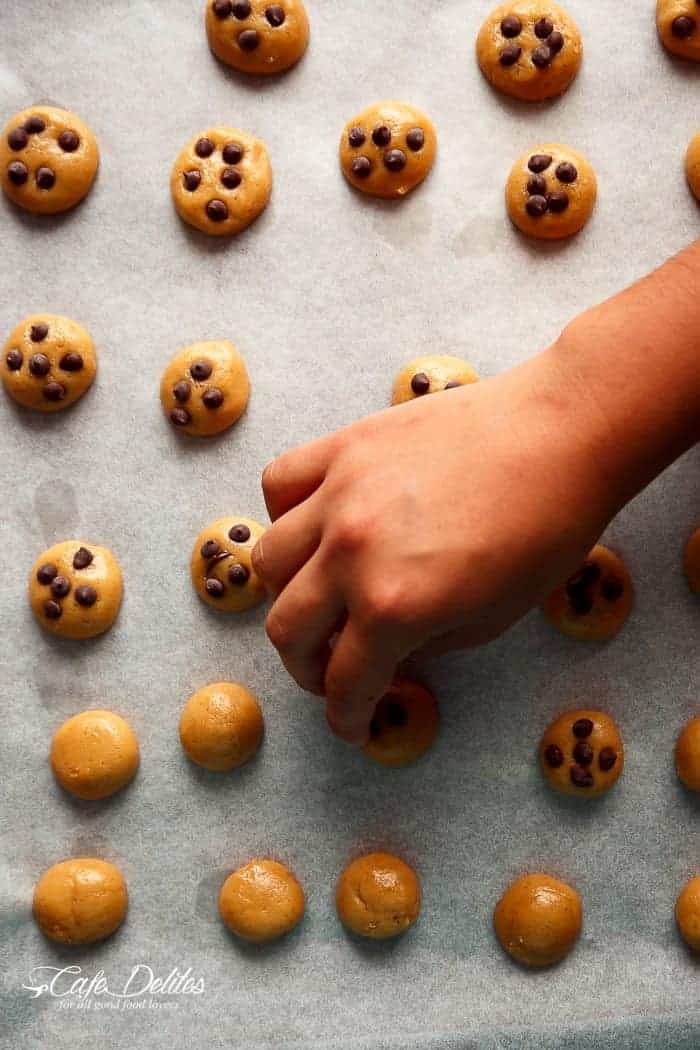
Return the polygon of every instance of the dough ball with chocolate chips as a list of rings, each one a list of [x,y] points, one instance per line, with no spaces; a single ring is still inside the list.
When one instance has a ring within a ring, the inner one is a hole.
[[[676,919],[679,931],[687,946],[694,952],[700,952],[700,877],[694,877],[684,887],[677,899],[675,910]]]
[[[253,519],[230,517],[217,520],[203,530],[197,538],[192,552],[190,565],[193,584],[199,596],[212,607],[223,612],[242,611],[261,602],[265,596],[264,586],[252,567],[251,552],[266,529]]]
[[[579,71],[583,51],[580,33],[571,16],[560,6],[547,0],[515,0],[498,5],[486,19],[479,32],[476,46],[478,63],[485,77],[495,88],[507,94],[526,101],[537,101],[560,95],[567,89]]]
[[[579,937],[582,926],[582,904],[578,893],[569,885],[545,873],[534,873],[522,877],[511,884],[497,903],[494,913],[494,924],[497,937],[505,951],[521,964],[534,967],[545,967],[557,963],[571,951]]]
[[[68,111],[53,106],[32,106],[15,115],[5,127],[0,138],[0,177],[5,194],[16,204],[33,213],[48,214],[66,211],[83,199],[93,185],[99,162],[98,148],[93,134],[80,118]]]
[[[656,13],[656,22],[660,39],[669,52],[684,58],[700,62],[700,0],[657,0]]]
[[[425,355],[412,360],[403,368],[396,378],[393,389],[392,404],[399,404],[427,394],[434,393],[470,384],[478,381],[479,377],[475,370],[465,361],[458,357],[446,355]]]
[[[439,715],[437,703],[433,695],[421,685],[407,679],[397,678],[377,706],[370,725],[370,736],[364,748],[365,753],[382,765],[393,767],[406,765],[418,759],[432,744],[439,722]]]
[[[563,794],[576,797],[590,798],[605,794],[616,782],[624,769],[624,749],[617,726],[611,717],[602,711],[585,709],[566,712],[553,722],[547,729],[542,738],[539,751],[542,770],[550,785]]]
[[[245,410],[249,395],[249,381],[244,361],[231,342],[224,340],[195,343],[173,356],[163,373],[160,388],[161,403],[169,421],[177,429],[196,436],[210,436],[220,433],[236,422]]]
[[[103,633],[111,627],[119,611],[123,591],[121,570],[116,560],[109,550],[91,543],[70,540],[58,543],[41,554],[32,567],[29,579],[29,599],[33,611],[40,625],[54,634],[69,638],[84,639]]]
[[[0,363],[0,376],[8,394],[22,406],[44,412],[56,412],[71,406],[89,389],[96,375],[97,361],[93,342],[88,332],[78,323],[66,317],[50,314],[34,314],[19,322],[12,331],[3,348]]]
[[[686,788],[691,791],[700,791],[700,717],[696,717],[688,721],[678,737],[675,750],[675,760],[676,770],[679,778]]]
[[[191,139],[176,158],[170,181],[172,196],[177,212],[184,221],[205,233],[216,236],[231,236],[239,233],[254,221],[268,205],[272,186],[272,172],[267,151],[263,143],[249,134],[231,127],[221,126],[207,129]]]
[[[604,545],[595,545],[581,568],[551,594],[544,604],[544,612],[549,622],[561,632],[571,638],[586,641],[603,641],[613,638],[623,627],[631,611],[633,603],[633,585],[629,573],[621,559]]]
[[[342,171],[348,181],[357,189],[370,195],[385,198],[401,198],[415,188],[429,173],[434,163],[437,147],[437,137],[433,124],[419,109],[405,103],[387,101],[370,106],[347,123],[341,136],[339,150]]]
[[[263,733],[263,718],[258,702],[248,690],[236,683],[218,682],[199,689],[188,700],[181,715],[179,733],[183,749],[192,761],[208,770],[225,772],[241,766],[251,758],[260,746]]]
[[[246,941],[261,944],[270,942],[283,936],[297,926],[304,914],[305,900],[302,888],[295,876],[286,866],[272,859],[253,859],[232,873],[223,884],[219,898],[220,915],[227,927],[236,935]]]
[[[127,888],[122,874],[116,866],[98,858],[73,858],[56,864],[45,871],[35,887],[33,906],[34,919],[44,935],[57,942],[68,945],[82,945],[102,940],[114,933],[122,923],[126,915],[128,903]]]
[[[53,773],[60,785],[67,791],[84,800],[98,800],[110,796],[124,787],[133,779],[139,765],[139,748],[135,734],[127,721],[113,712],[105,710],[87,710],[69,719],[55,732],[51,745],[50,762]]]
[[[263,75],[280,73],[292,67],[304,54],[309,40],[309,23],[303,0],[283,0],[279,3],[272,3],[267,0],[206,0],[205,13],[206,32],[211,50],[221,61],[242,72]]]
[[[538,146],[520,156],[511,170],[506,186],[505,196],[507,211],[512,222],[523,233],[545,240],[563,239],[576,233],[586,224],[592,213],[597,195],[597,180],[592,167],[583,155],[567,146],[554,143]]]
[[[336,890],[336,905],[339,917],[345,926],[355,934],[372,939],[387,939],[401,934],[415,923],[420,912],[421,894],[419,881],[414,871],[398,857],[382,852],[376,852],[359,857],[349,864],[340,876]]]

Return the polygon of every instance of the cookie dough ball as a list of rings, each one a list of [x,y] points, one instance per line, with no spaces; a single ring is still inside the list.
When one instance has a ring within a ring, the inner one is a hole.
[[[247,941],[260,944],[272,941],[290,932],[299,922],[304,914],[305,902],[303,890],[293,873],[281,863],[268,859],[253,859],[231,874],[223,884],[219,899],[219,908],[221,917],[228,928],[239,937]]]
[[[0,363],[0,376],[6,390],[14,400],[25,407],[46,412],[54,412],[67,408],[78,400],[90,387],[96,375],[97,363],[94,345],[89,333],[78,323],[66,317],[50,314],[34,314],[24,319],[15,326],[4,346]]]
[[[544,605],[544,612],[551,624],[568,637],[586,641],[604,641],[612,638],[621,630],[631,611],[633,603],[633,587],[630,575],[621,559],[604,545],[596,545],[580,569],[550,595]]]
[[[51,768],[59,784],[67,791],[84,800],[98,800],[108,797],[127,785],[134,778],[139,762],[139,749],[137,740],[128,722],[115,713],[105,710],[88,710],[69,719],[58,729],[53,737],[50,754]]]
[[[240,71],[253,74],[275,74],[289,69],[302,57],[308,44],[309,26],[307,14],[302,0],[285,0],[281,3],[270,3],[266,0],[206,0],[205,17],[206,32],[211,50],[223,62]]]
[[[271,194],[272,174],[269,158],[264,144],[253,136],[234,128],[221,126],[207,129],[191,139],[178,156],[173,167],[170,183],[172,196],[177,212],[184,221],[205,233],[217,236],[231,236],[239,233],[252,223],[266,207]]]
[[[261,742],[263,733],[263,718],[257,700],[247,689],[236,683],[220,682],[205,686],[194,693],[187,702],[182,713],[179,726],[180,739],[184,750],[190,759],[197,764],[212,771],[227,771],[242,765],[250,759],[257,750]]]
[[[347,180],[357,189],[365,193],[382,198],[401,198],[415,188],[429,173],[435,160],[437,141],[435,129],[430,120],[418,109],[405,103],[388,101],[373,105],[364,110],[348,123],[342,133],[339,150],[342,170]]]
[[[36,885],[33,902],[33,916],[43,934],[55,941],[69,945],[85,944],[102,940],[114,933],[124,920],[128,904],[127,888],[121,872],[112,864],[97,858],[76,858],[59,862],[45,871]]]
[[[382,765],[393,767],[406,765],[418,759],[431,745],[438,727],[439,715],[437,703],[433,695],[418,683],[405,679],[397,678],[377,706],[370,725],[370,735],[364,749],[368,755]]]
[[[229,517],[217,520],[202,531],[197,538],[191,556],[191,575],[194,586],[199,596],[210,605],[220,611],[242,611],[259,603],[265,596],[264,586],[252,568],[251,551],[265,531],[264,527],[252,519]]]
[[[377,852],[357,858],[341,874],[336,891],[336,904],[339,917],[345,926],[356,934],[373,939],[385,939],[401,934],[415,923],[419,915],[421,895],[419,881],[413,870],[400,859],[387,853]]]
[[[695,717],[685,725],[678,738],[675,750],[675,763],[678,777],[687,789],[693,791],[700,791],[700,717]]]
[[[178,429],[195,436],[210,436],[220,433],[236,422],[245,410],[249,395],[249,379],[243,359],[230,341],[220,340],[196,343],[182,350],[171,359],[162,376],[160,390],[161,403],[168,419]]]
[[[687,883],[677,898],[675,913],[679,931],[683,939],[690,949],[694,951],[700,951],[700,877],[695,877]]]
[[[471,365],[457,357],[445,355],[426,355],[417,358],[408,363],[397,376],[393,389],[392,404],[399,404],[424,395],[450,389],[477,382],[479,377]]]
[[[578,232],[589,219],[596,201],[597,185],[595,173],[584,156],[569,147],[558,144],[545,144],[528,151],[517,160],[511,171],[506,186],[506,205],[509,216],[514,225],[524,233],[539,238],[549,240],[565,238]]]
[[[696,199],[700,200],[700,132],[697,132],[690,141],[687,148],[685,160],[685,168],[688,184],[692,192]]]
[[[16,204],[33,213],[48,214],[66,211],[83,199],[93,185],[99,162],[99,154],[97,144],[90,129],[74,113],[51,106],[33,106],[15,115],[6,126],[0,138],[0,176],[5,194]]]
[[[700,595],[700,528],[693,532],[687,542],[684,553],[683,569],[686,576],[689,587],[694,594]]]
[[[582,42],[578,28],[568,13],[558,5],[547,0],[515,0],[500,5],[491,13],[483,24],[477,38],[477,58],[483,74],[493,86],[504,93],[526,101],[538,101],[562,94],[569,86],[578,73],[582,58]]]
[[[29,585],[29,598],[32,609],[39,623],[53,634],[76,639],[88,638],[105,632],[112,626],[120,607],[123,589],[121,572],[118,563],[109,550],[91,543],[70,540],[55,544],[37,558],[30,572]]]
[[[669,51],[679,56],[696,61],[700,61],[700,0],[657,0],[656,15],[657,28],[662,42]]]
[[[497,903],[494,913],[495,932],[504,950],[520,963],[535,967],[549,966],[563,959],[571,950],[579,937],[582,925],[582,906],[580,897],[572,887],[545,873],[536,873],[522,877],[511,884]]]
[[[598,710],[577,710],[564,713],[549,726],[542,738],[540,746],[540,759],[544,775],[552,787],[565,795],[588,798],[600,796],[606,792],[616,783],[624,768],[624,749],[617,726],[610,716]]]

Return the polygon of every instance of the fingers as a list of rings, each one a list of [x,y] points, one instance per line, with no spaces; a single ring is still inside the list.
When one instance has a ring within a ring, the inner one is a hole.
[[[262,483],[264,496],[269,515],[273,522],[292,508],[309,497],[321,484],[339,439],[336,433],[287,452],[269,463],[263,472]]]
[[[279,518],[259,540],[252,552],[252,562],[254,570],[270,594],[277,596],[297,574],[315,553],[321,540],[322,528],[320,509],[313,496]]]

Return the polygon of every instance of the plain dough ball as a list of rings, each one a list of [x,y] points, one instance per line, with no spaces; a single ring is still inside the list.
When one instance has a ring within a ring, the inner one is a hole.
[[[700,951],[700,877],[695,877],[686,884],[677,899],[675,913],[679,931],[686,944],[694,951]]]
[[[633,585],[628,571],[621,559],[605,546],[599,544],[594,547],[580,569],[550,595],[544,604],[544,612],[550,623],[562,633],[571,638],[586,641],[602,641],[611,639],[622,629],[631,611],[633,603]]]
[[[434,126],[425,114],[416,108],[403,102],[386,101],[370,106],[347,123],[341,136],[339,150],[342,171],[348,181],[357,189],[367,194],[383,198],[401,198],[415,188],[429,173],[434,163],[437,147],[437,138]]]
[[[261,602],[265,596],[264,586],[252,567],[251,553],[258,540],[266,531],[262,525],[251,519],[236,517],[221,518],[207,526],[199,535],[193,547],[190,564],[192,581],[199,596],[216,610],[227,612],[245,610]]]
[[[683,566],[689,587],[694,594],[700,595],[700,528],[693,532],[688,541],[685,549]]]
[[[91,131],[75,113],[51,106],[36,105],[17,113],[6,126],[0,139],[0,176],[5,194],[16,204],[33,213],[46,214],[62,212],[73,207],[88,193],[94,181],[99,162],[99,154],[97,144]]]
[[[479,378],[475,370],[465,361],[458,357],[446,355],[425,355],[412,360],[403,368],[396,378],[393,390],[392,401],[394,405],[414,400],[418,397],[477,382]]]
[[[223,884],[219,899],[219,908],[221,917],[228,928],[239,937],[252,943],[267,943],[288,933],[299,923],[304,913],[305,903],[303,890],[293,873],[281,863],[268,859],[253,859],[231,874]]]
[[[697,132],[690,141],[687,149],[685,161],[685,167],[687,179],[689,186],[696,199],[700,200],[700,132]],[[698,9],[700,15],[700,5]]]
[[[32,609],[41,626],[53,633],[67,638],[82,639],[101,634],[111,627],[119,611],[123,591],[121,571],[116,560],[109,550],[91,543],[71,540],[55,544],[39,556],[32,567],[29,579],[29,598]]]
[[[624,768],[624,749],[617,725],[609,715],[599,710],[584,709],[565,712],[547,728],[540,745],[540,759],[543,772],[550,785],[563,794],[583,798],[597,797],[605,793],[616,783]]]
[[[0,363],[0,376],[9,395],[22,406],[44,412],[54,412],[67,408],[78,400],[90,387],[96,375],[97,361],[93,341],[84,327],[69,318],[51,314],[34,314],[19,322],[12,331],[5,344]]]
[[[81,799],[96,800],[108,797],[128,784],[136,773],[139,762],[139,749],[137,740],[128,722],[115,713],[105,710],[88,710],[68,719],[56,732],[52,741],[50,756],[51,767],[55,777],[63,788]]]
[[[582,925],[582,906],[580,897],[572,887],[545,873],[536,873],[522,877],[511,884],[497,903],[494,913],[494,923],[497,936],[504,950],[520,963],[535,967],[549,966],[559,961],[569,953],[579,937]]]
[[[401,934],[415,923],[419,914],[421,897],[419,880],[413,870],[399,858],[383,852],[377,852],[362,856],[353,861],[341,874],[336,890],[336,905],[339,916],[344,925],[354,933],[371,939],[385,939]]]
[[[192,138],[182,150],[175,161],[170,180],[171,192],[176,209],[183,220],[203,232],[214,236],[231,236],[239,233],[252,223],[268,205],[272,186],[272,173],[269,158],[264,144],[250,134],[231,127],[221,126],[206,129]]]
[[[182,746],[189,758],[200,766],[213,771],[227,771],[246,763],[258,749],[263,736],[263,718],[258,702],[248,690],[236,683],[220,682],[205,686],[194,693],[186,703],[181,716],[179,730]]]
[[[574,79],[580,68],[583,48],[579,30],[570,16],[564,9],[548,0],[515,0],[500,5],[491,13],[483,24],[477,38],[477,58],[484,76],[497,89],[509,95],[528,101],[537,101],[562,94]]]
[[[33,902],[33,914],[38,926],[47,937],[67,945],[85,944],[102,940],[114,933],[124,920],[128,904],[127,888],[122,873],[112,864],[97,858],[76,858],[59,862],[45,871],[36,885]]]
[[[244,360],[230,341],[220,340],[196,343],[182,350],[172,358],[162,375],[160,390],[161,403],[168,419],[178,429],[195,436],[210,436],[220,433],[236,422],[244,412],[248,401],[250,386]]]
[[[511,220],[521,232],[541,239],[552,240],[565,238],[578,232],[590,218],[597,197],[597,181],[592,167],[583,155],[569,147],[555,143],[538,146],[521,155],[512,168],[506,186],[506,207]]]
[[[293,66],[305,52],[309,37],[308,17],[302,0],[284,0],[280,3],[271,3],[267,0],[207,0],[205,10],[205,25],[211,51],[223,62],[242,72],[265,75],[283,72]]]
[[[700,61],[700,7],[695,0],[657,0],[656,21],[660,38],[665,47],[672,53],[691,60]]]
[[[384,766],[397,767],[414,762],[431,746],[439,724],[439,715],[437,703],[433,695],[418,683],[397,677],[377,706],[370,725],[370,735],[364,749],[369,756]]]
[[[692,791],[700,791],[700,717],[695,717],[685,725],[678,738],[675,750],[675,763],[678,776],[686,788]]]

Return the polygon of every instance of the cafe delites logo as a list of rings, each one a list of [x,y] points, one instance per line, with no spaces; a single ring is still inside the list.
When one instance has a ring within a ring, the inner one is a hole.
[[[138,963],[122,978],[110,976],[101,968],[91,974],[78,965],[59,966],[41,965],[33,967],[22,987],[31,998],[48,997],[65,1009],[96,1010],[107,1009],[114,1010],[177,1009],[182,1000],[203,995],[205,988],[204,978],[195,974],[190,966],[183,970],[175,967],[166,974],[158,974],[148,964]]]

